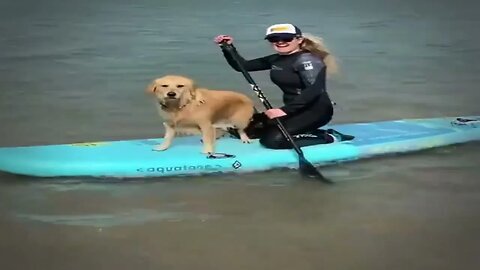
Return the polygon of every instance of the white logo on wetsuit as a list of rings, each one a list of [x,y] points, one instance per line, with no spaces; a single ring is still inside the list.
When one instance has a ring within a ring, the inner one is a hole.
[[[304,134],[299,134],[291,136],[294,138],[318,138],[318,136],[314,134],[306,133]]]
[[[306,61],[301,63],[303,64],[305,70],[311,70],[313,69],[313,65],[311,61]]]

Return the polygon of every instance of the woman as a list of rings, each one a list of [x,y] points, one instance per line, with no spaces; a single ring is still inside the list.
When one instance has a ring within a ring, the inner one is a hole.
[[[328,51],[320,39],[309,35],[303,35],[299,28],[291,24],[276,24],[267,28],[265,39],[269,42],[276,53],[271,55],[251,60],[240,59],[244,68],[248,71],[270,70],[270,78],[283,92],[283,98],[284,106],[267,110],[262,114],[270,119],[279,118],[287,130],[293,137],[299,147],[316,144],[332,142],[335,137],[318,129],[331,121],[333,114],[333,106],[326,89],[326,80],[327,74],[334,74],[338,69],[334,58]],[[260,143],[265,147],[275,149],[284,149],[291,148],[291,144],[286,140],[274,121],[267,121],[258,135]],[[226,35],[219,35],[213,40],[218,44],[224,43],[233,44],[233,37]],[[231,67],[240,72],[239,66],[227,51],[222,49],[224,56]],[[263,118],[257,115],[256,119]],[[257,120],[251,124],[256,125]]]

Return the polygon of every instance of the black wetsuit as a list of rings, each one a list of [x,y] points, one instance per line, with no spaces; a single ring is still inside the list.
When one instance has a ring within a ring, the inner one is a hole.
[[[317,56],[305,51],[301,51],[288,55],[283,55],[275,54],[251,60],[240,59],[247,71],[251,71],[270,70],[270,77],[273,83],[277,85],[283,92],[283,98],[284,106],[280,107],[287,115],[283,117],[279,118],[289,133],[293,136],[295,141],[300,147],[314,144],[327,143],[333,141],[332,137],[325,133],[318,133],[318,129],[326,124],[332,119],[333,113],[333,108],[332,103],[326,90],[326,67],[323,61]],[[257,128],[254,132],[258,134],[251,134],[254,129],[250,127],[247,130],[247,135],[260,138],[260,143],[267,148],[280,149],[292,148],[290,144],[284,137],[274,121],[268,121],[263,112],[262,115],[256,115],[256,121],[251,122],[253,126],[257,125],[259,121],[262,122],[262,129],[259,135]],[[241,71],[227,51],[223,50],[224,56],[231,67],[237,71]],[[317,132],[316,135],[311,132]]]

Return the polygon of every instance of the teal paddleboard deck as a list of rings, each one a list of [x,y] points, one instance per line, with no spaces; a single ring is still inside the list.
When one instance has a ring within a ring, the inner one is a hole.
[[[244,144],[238,139],[227,137],[219,139],[216,146],[217,152],[230,154],[230,157],[210,158],[200,153],[202,146],[199,136],[177,137],[169,149],[161,152],[152,150],[155,145],[162,142],[162,138],[94,142],[54,145],[7,147],[0,148],[0,171],[16,174],[40,177],[84,176],[125,178],[144,177],[156,177],[221,173],[264,171],[277,168],[297,168],[298,158],[295,150],[273,150],[262,147],[256,139],[250,144]],[[328,127],[356,137],[352,140],[312,146],[302,148],[307,159],[312,163],[318,165],[361,159],[379,155],[408,152],[437,147],[480,140],[480,116],[433,118],[332,125]]]

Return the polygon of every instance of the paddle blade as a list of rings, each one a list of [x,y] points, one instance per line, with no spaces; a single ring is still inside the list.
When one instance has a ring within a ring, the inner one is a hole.
[[[333,183],[332,181],[324,177],[311,163],[302,156],[300,156],[299,159],[299,169],[302,175],[302,176],[322,181],[323,182],[331,184]]]

